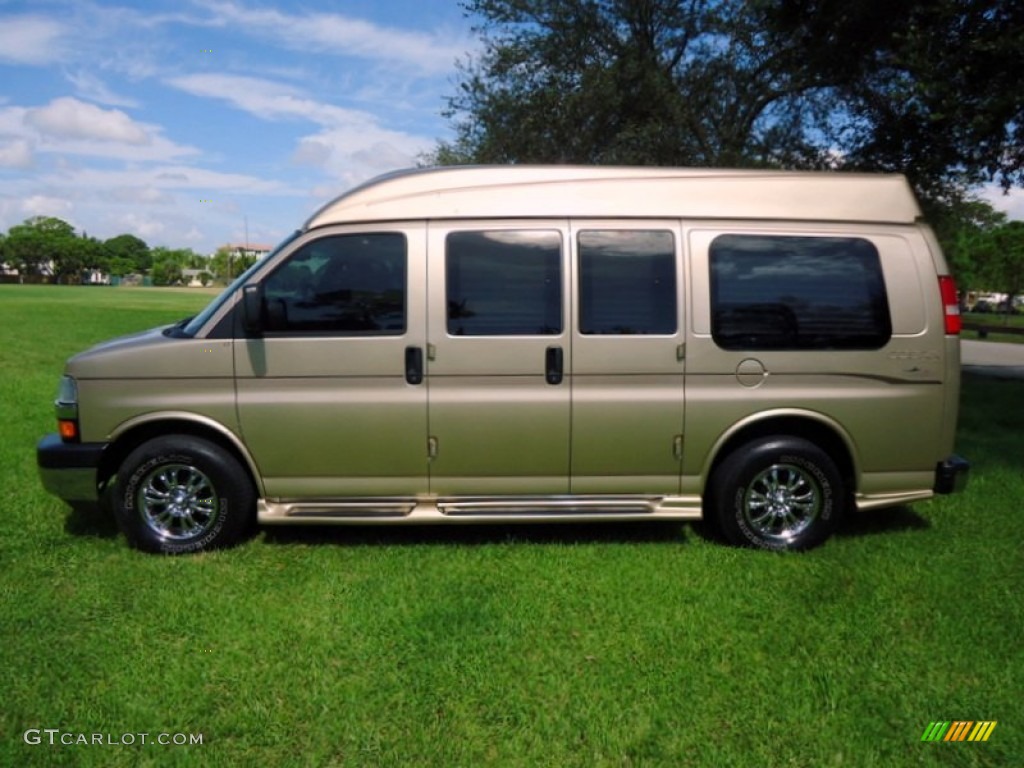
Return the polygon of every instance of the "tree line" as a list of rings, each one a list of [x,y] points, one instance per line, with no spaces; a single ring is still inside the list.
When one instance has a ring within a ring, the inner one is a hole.
[[[123,234],[104,240],[77,233],[72,225],[56,217],[36,216],[10,228],[6,234],[0,234],[0,265],[30,280],[51,280],[58,283],[79,284],[87,272],[96,270],[108,276],[147,275],[158,286],[178,285],[184,282],[184,269],[199,269],[199,280],[205,285],[217,281],[226,281],[252,264],[255,258],[230,254],[226,248],[221,248],[211,258],[187,248],[175,249],[159,246],[152,248],[140,238],[131,234]]]

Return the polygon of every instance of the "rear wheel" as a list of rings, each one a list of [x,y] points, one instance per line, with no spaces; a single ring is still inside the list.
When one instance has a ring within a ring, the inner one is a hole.
[[[177,554],[229,546],[240,540],[250,528],[254,516],[255,494],[248,474],[232,455],[208,440],[186,435],[160,437],[140,445],[121,464],[113,497],[114,510],[120,527],[131,545],[145,551]]]
[[[846,494],[841,476],[833,460],[814,444],[801,438],[781,436],[752,441],[731,453],[715,471],[710,482],[710,513],[721,535],[731,544],[775,550],[805,550],[821,544],[833,533],[843,513]]]

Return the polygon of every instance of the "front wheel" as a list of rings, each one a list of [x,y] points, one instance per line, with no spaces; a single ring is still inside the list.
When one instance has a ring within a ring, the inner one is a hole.
[[[113,502],[118,524],[131,545],[144,551],[177,554],[230,546],[242,538],[252,523],[255,504],[255,494],[248,474],[232,455],[208,440],[186,435],[160,437],[144,443],[129,454],[120,467]]]
[[[814,444],[799,437],[773,437],[752,441],[731,453],[715,471],[710,482],[710,513],[716,526],[726,540],[732,544],[774,550],[805,550],[822,544],[834,531],[843,513],[846,494],[841,476],[833,460]]]

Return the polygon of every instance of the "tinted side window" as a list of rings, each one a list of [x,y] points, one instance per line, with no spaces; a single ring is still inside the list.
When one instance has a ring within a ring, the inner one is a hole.
[[[710,274],[713,338],[720,347],[733,350],[876,349],[886,344],[891,336],[891,321],[878,251],[869,241],[859,238],[781,237],[724,235],[713,240],[710,251]]]
[[[556,335],[562,332],[562,273],[561,238],[558,232],[547,231],[480,231],[451,233],[446,239],[447,332],[451,335]]]
[[[400,233],[381,233],[331,236],[307,243],[298,250],[264,282],[264,317],[267,330],[277,332],[323,333],[345,335],[402,335],[406,326],[406,239]]]
[[[677,328],[675,251],[673,234],[666,231],[595,231],[583,231],[578,235],[579,255],[580,332],[584,334],[674,334]]]

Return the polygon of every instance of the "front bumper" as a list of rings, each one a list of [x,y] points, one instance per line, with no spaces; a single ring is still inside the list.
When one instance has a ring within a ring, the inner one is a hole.
[[[933,490],[937,494],[946,494],[963,491],[967,485],[970,467],[969,462],[961,456],[953,454],[937,464],[935,472],[935,482]]]
[[[66,501],[94,501],[98,499],[97,480],[97,471],[106,443],[64,443],[56,433],[44,436],[37,445],[37,463],[42,484],[48,492]]]

